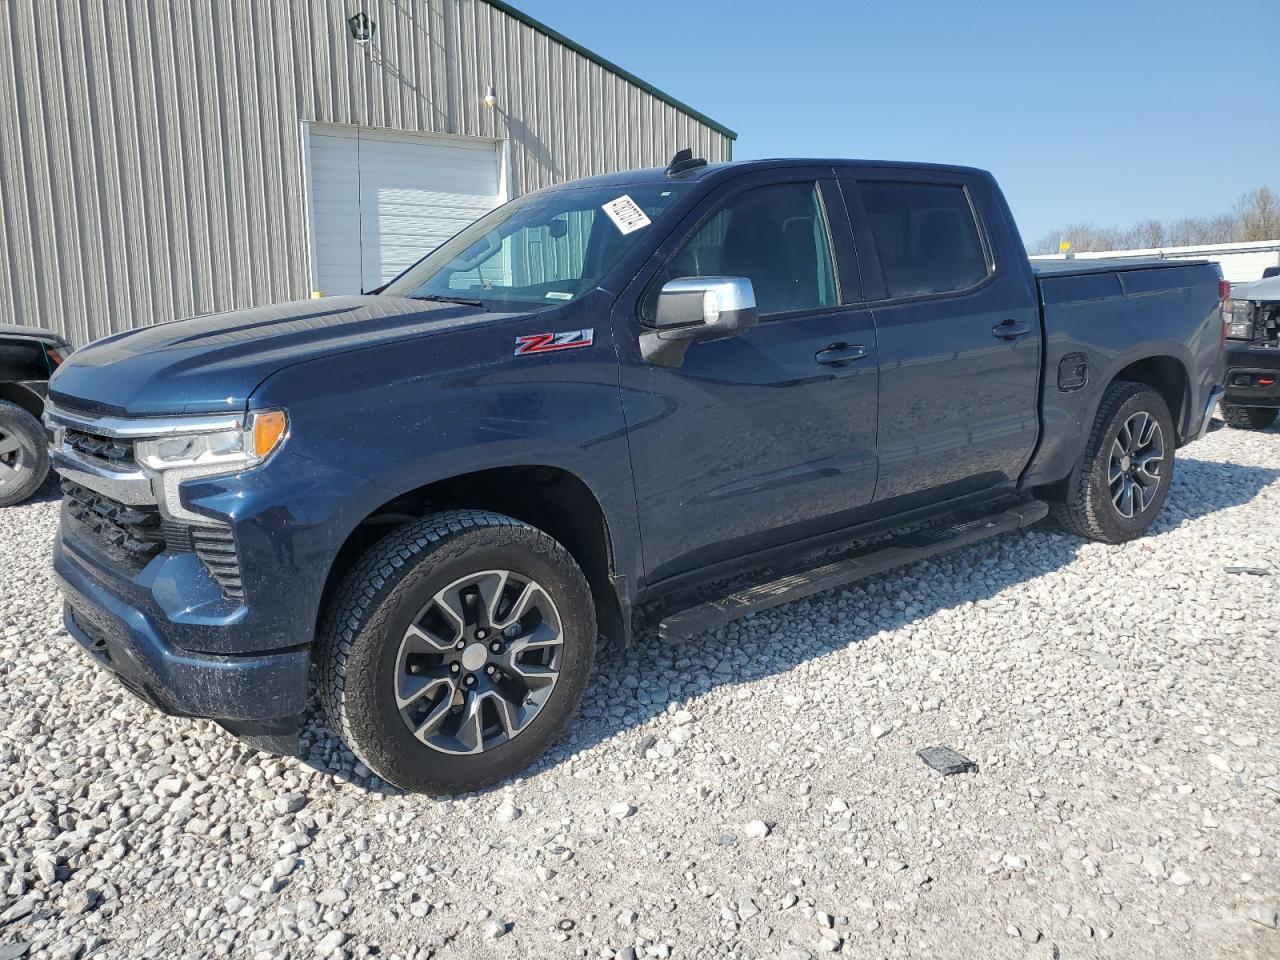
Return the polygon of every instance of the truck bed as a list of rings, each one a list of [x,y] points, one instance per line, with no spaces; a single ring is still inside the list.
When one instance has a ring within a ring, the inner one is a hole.
[[[1209,264],[1210,261],[1202,259],[1172,260],[1149,258],[1100,258],[1096,259],[1031,260],[1031,268],[1038,278],[1044,276],[1064,276],[1081,275],[1120,271],[1140,270]]]
[[[1101,399],[1100,388],[1113,381],[1135,360],[1134,345],[1155,346],[1138,378],[1169,380],[1184,397],[1184,403],[1173,408],[1178,444],[1185,443],[1202,420],[1205,403],[1217,381],[1221,331],[1218,267],[1206,260],[1100,259],[1093,260],[1031,261],[1041,304],[1045,348],[1041,402],[1042,442],[1026,478],[1032,485],[1057,481],[1068,474],[1085,441]]]

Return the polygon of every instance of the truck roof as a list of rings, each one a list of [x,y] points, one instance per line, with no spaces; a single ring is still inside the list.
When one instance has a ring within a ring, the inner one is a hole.
[[[971,167],[932,163],[832,158],[772,158],[755,160],[713,163],[693,168],[668,176],[664,167],[653,167],[595,176],[569,182],[558,186],[586,186],[629,185],[645,183],[705,181],[712,182],[756,170],[782,169],[790,167],[834,167],[851,169],[901,169],[905,171],[930,171],[960,173],[988,176],[987,171]]]

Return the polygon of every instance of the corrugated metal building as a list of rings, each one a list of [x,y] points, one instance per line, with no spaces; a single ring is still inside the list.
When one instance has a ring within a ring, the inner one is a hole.
[[[513,196],[555,182],[621,169],[664,164],[682,146],[712,161],[729,159],[735,133],[509,6],[495,0],[92,0],[0,0],[0,321],[48,326],[81,343],[130,327],[224,309],[375,286],[483,212]],[[347,19],[360,12],[374,23],[373,40],[358,44]]]

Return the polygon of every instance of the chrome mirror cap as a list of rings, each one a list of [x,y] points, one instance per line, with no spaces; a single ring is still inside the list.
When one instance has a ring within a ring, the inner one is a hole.
[[[641,353],[646,361],[657,366],[681,367],[689,346],[695,342],[721,339],[736,336],[755,326],[759,319],[753,287],[749,279],[740,277],[693,277],[670,280],[662,287],[656,306],[654,327],[640,336]]]
[[[731,315],[755,310],[755,290],[744,276],[683,276],[679,279],[667,281],[658,297],[658,309],[653,321],[659,326],[678,326],[701,323],[713,326],[732,319]]]
[[[757,304],[751,280],[741,277],[688,277],[670,280],[663,286],[658,299],[655,320],[656,327],[667,328],[699,323],[735,331],[753,323]]]

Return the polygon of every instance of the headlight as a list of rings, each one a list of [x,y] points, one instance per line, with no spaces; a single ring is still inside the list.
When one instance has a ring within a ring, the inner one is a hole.
[[[1224,305],[1224,313],[1228,313],[1227,334],[1229,339],[1251,340],[1253,336],[1252,305],[1249,300],[1228,300]]]
[[[181,503],[179,485],[186,480],[235,474],[262,463],[286,440],[288,432],[288,417],[281,409],[251,412],[244,426],[225,430],[176,435],[138,441],[135,446],[135,459],[153,475],[153,487],[167,514],[175,519],[208,523],[210,519],[186,510]]]

